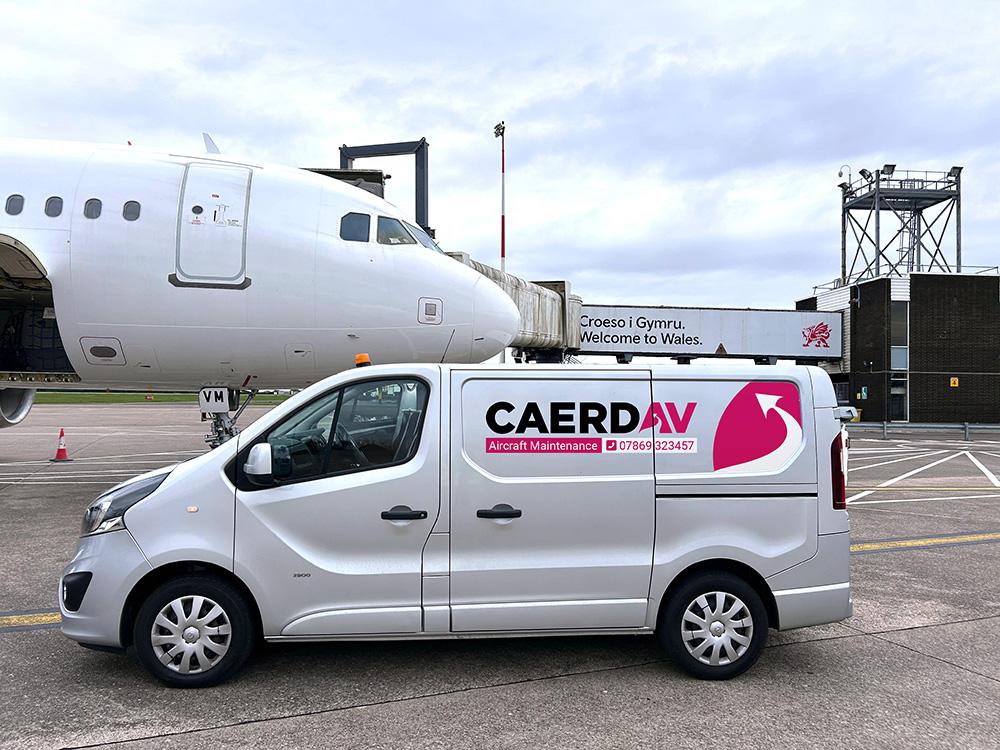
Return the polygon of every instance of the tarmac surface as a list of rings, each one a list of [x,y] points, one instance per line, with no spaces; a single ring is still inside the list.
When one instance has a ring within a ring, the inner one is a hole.
[[[0,748],[93,747],[116,743],[145,748],[232,746],[289,747],[594,747],[869,748],[998,747],[1000,733],[1000,440],[917,435],[883,440],[860,433],[852,437],[850,484],[855,615],[846,623],[772,634],[766,651],[752,671],[727,683],[702,683],[684,676],[663,658],[654,637],[599,637],[266,646],[258,652],[242,675],[221,687],[200,691],[167,690],[146,674],[131,657],[90,652],[65,639],[57,629],[56,592],[60,571],[75,549],[82,511],[97,493],[133,474],[188,458],[205,450],[195,406],[155,404],[35,407],[24,424],[0,433],[0,627]],[[73,463],[50,464],[59,427],[64,427]]]

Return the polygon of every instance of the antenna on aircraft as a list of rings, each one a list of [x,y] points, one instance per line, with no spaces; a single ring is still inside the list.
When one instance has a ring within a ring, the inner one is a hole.
[[[212,138],[206,131],[202,133],[203,136],[206,152],[210,154],[221,154],[220,150]]]

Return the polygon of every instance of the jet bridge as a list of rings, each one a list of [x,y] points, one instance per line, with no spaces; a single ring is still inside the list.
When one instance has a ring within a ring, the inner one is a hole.
[[[466,253],[447,253],[451,257],[474,269],[496,283],[513,299],[519,310],[521,318],[520,330],[511,345],[515,350],[515,359],[520,361],[561,362],[569,354],[579,349],[581,340],[581,297],[571,293],[569,281],[543,281],[531,282],[471,259]]]

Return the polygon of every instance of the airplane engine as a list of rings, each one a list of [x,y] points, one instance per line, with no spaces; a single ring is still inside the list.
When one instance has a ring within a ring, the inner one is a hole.
[[[10,427],[18,424],[23,421],[30,411],[34,401],[36,390],[23,388],[1,388],[0,393],[0,428]]]

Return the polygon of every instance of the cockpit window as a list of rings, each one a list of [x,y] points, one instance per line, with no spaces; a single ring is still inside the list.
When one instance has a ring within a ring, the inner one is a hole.
[[[52,196],[47,199],[44,210],[47,217],[57,217],[61,215],[63,208],[63,198],[56,196]]]
[[[23,211],[24,199],[22,195],[14,194],[9,196],[6,202],[5,210],[8,215],[18,215]]]
[[[443,254],[444,252],[429,235],[428,233],[421,228],[404,221],[405,226],[423,247],[430,249]]]
[[[84,205],[84,211],[83,211],[85,218],[92,219],[96,219],[100,217],[102,209],[102,204],[101,200],[94,198],[87,200]]]
[[[340,238],[349,241],[368,242],[370,234],[370,216],[366,214],[352,212],[347,214],[342,217],[340,227]]]
[[[378,219],[377,230],[377,243],[391,245],[416,244],[416,242],[409,234],[399,220],[387,217],[380,216]]]

